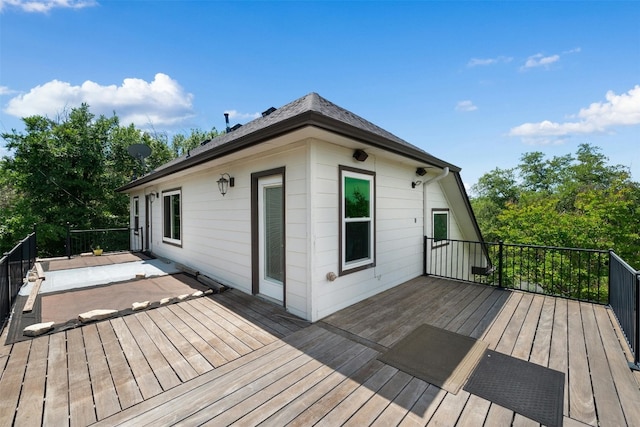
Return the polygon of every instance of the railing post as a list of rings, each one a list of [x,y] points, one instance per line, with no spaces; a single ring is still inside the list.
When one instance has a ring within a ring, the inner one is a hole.
[[[501,240],[499,240],[498,245],[499,245],[498,260],[498,284],[499,288],[503,288],[503,256],[504,242]]]
[[[423,241],[423,275],[426,276],[427,276],[427,262],[426,258],[427,254],[427,244],[428,244],[427,240],[427,236],[424,236]]]
[[[69,260],[71,257],[71,249],[70,245],[71,241],[70,230],[70,224],[71,223],[67,222],[67,227],[66,246],[66,253]]]
[[[608,290],[608,294],[607,299],[608,297],[607,305],[611,306],[611,293],[612,275],[613,251],[614,253],[613,249],[609,249],[608,254],[609,254],[608,265],[607,263],[608,271],[608,281],[607,285],[608,287],[607,292]]]
[[[37,243],[37,223],[34,223],[33,225],[33,229],[34,237],[33,235],[34,242],[34,246],[33,244],[34,249],[34,253],[33,255],[34,261],[37,257],[38,250]]]
[[[634,370],[640,370],[640,314],[638,310],[640,309],[640,272],[636,271],[636,280],[635,287],[636,291],[635,306],[635,337],[634,360]]]

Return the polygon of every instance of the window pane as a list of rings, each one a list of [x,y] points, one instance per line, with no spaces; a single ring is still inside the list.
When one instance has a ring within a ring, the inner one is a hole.
[[[180,240],[180,194],[176,194],[172,196],[173,212],[172,211],[173,218],[173,235],[171,236],[173,239]]]
[[[345,260],[347,263],[353,261],[370,258],[370,221],[364,221],[362,222],[349,222],[345,224],[346,231],[345,240]]]
[[[164,229],[163,236],[169,238],[171,237],[171,196],[163,196],[163,202],[164,208],[163,206]]]
[[[448,239],[448,213],[433,213],[433,236],[435,241]]]
[[[276,187],[268,187],[264,189],[264,202],[265,248],[265,276],[275,280],[279,282],[283,282],[284,278],[283,272],[284,268],[283,219],[282,202],[282,186]]]
[[[344,193],[345,211],[345,218],[370,218],[370,181],[351,177],[345,177]]]

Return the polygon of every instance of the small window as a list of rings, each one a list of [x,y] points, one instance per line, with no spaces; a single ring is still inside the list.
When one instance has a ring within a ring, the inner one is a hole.
[[[170,190],[172,191],[163,192],[163,241],[172,244],[181,245],[181,190]]]
[[[432,227],[433,239],[434,245],[440,245],[447,244],[449,239],[449,213],[448,209],[446,210],[432,210]]]
[[[340,274],[355,271],[374,265],[375,257],[375,211],[374,207],[375,175],[370,172],[341,167],[340,172],[341,189],[340,196],[341,217]]]
[[[132,207],[133,215],[133,226],[134,232],[135,234],[139,234],[140,223],[139,222],[139,198],[134,196],[133,201]]]

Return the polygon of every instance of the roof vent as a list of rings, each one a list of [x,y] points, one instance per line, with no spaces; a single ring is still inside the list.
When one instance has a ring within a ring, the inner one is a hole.
[[[229,121],[229,113],[224,113],[225,120],[226,126],[226,132],[228,133],[230,132]]]
[[[275,109],[277,108],[271,107],[265,111],[261,113],[263,118],[269,115],[275,111],[277,110]]]
[[[240,128],[241,126],[242,128],[242,124],[237,124],[232,127],[231,127],[229,131],[234,131]]]
[[[211,139],[207,139],[203,141],[199,144],[202,146],[205,145],[211,141]]]

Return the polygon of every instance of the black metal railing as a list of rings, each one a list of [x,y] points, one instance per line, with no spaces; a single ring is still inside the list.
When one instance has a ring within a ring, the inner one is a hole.
[[[11,313],[11,309],[26,276],[28,271],[34,266],[37,254],[36,239],[36,232],[34,231],[21,241],[10,251],[4,254],[0,259],[0,332],[3,330]]]
[[[514,244],[508,244],[501,242],[478,242],[458,240],[436,240],[425,236],[424,274],[458,280],[479,283],[543,294],[604,304],[608,303],[609,253],[605,251],[586,249]]]
[[[96,249],[101,249],[105,252],[128,251],[143,251],[143,228],[133,229],[127,227],[96,229],[83,230],[73,229],[69,226],[67,227],[66,250],[66,256],[69,257],[84,253],[89,253]]]
[[[640,305],[640,271],[636,271],[612,251],[610,253],[610,262],[609,279],[610,287],[609,302],[617,318],[623,332],[634,355],[633,367],[637,370],[640,366],[640,317],[639,313]]]

